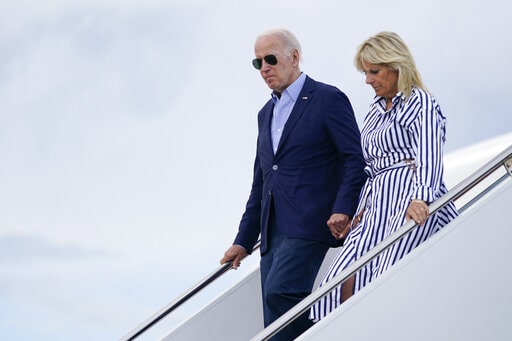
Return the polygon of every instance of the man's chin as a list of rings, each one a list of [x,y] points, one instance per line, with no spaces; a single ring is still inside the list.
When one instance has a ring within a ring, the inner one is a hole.
[[[281,93],[282,92],[280,88],[281,87],[279,87],[274,83],[267,83],[268,87],[272,90],[278,93]]]

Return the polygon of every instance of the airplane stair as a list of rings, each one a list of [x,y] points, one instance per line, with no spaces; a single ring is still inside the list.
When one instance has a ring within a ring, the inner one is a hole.
[[[328,340],[335,339],[358,340],[512,340],[512,333],[507,329],[512,315],[512,291],[508,288],[512,280],[512,246],[512,220],[508,212],[512,207],[512,144],[497,156],[459,183],[454,190],[465,189],[453,198],[461,211],[460,216],[359,292],[328,316],[304,333],[298,340]],[[265,340],[282,326],[307,309],[321,294],[319,289],[269,327],[263,330],[259,269],[254,265],[254,269],[204,307],[162,337],[163,341],[228,340]],[[137,338],[171,310],[167,306],[121,340],[132,340]],[[317,284],[325,271],[339,249],[331,249],[328,253],[317,278]],[[463,183],[473,180],[472,190],[466,190]],[[497,163],[492,171],[481,171],[493,162]],[[512,137],[510,133],[506,138],[508,146]],[[502,162],[495,162],[499,156]]]

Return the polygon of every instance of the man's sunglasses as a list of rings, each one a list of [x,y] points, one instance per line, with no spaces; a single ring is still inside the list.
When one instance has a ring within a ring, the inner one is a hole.
[[[262,66],[263,61],[264,60],[267,64],[272,65],[276,65],[278,61],[277,62],[277,57],[274,55],[267,55],[263,57],[263,60],[260,58],[256,58],[252,60],[252,65],[253,65],[255,69],[260,70]]]

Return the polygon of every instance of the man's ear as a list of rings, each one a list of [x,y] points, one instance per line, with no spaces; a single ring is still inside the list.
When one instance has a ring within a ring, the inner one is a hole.
[[[293,65],[296,66],[299,64],[300,58],[299,51],[296,49],[295,49],[292,54],[292,57]]]

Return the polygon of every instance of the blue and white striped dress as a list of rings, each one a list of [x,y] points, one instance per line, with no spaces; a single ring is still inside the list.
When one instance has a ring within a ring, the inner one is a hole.
[[[331,265],[320,286],[334,277],[352,263],[404,224],[407,207],[412,199],[421,199],[430,204],[447,192],[443,179],[443,147],[445,140],[445,127],[446,119],[435,99],[424,90],[413,88],[411,95],[406,101],[400,92],[392,100],[393,105],[390,110],[386,110],[386,100],[381,97],[376,97],[365,119],[361,135],[363,152],[369,177],[361,193],[357,214],[363,212],[361,220],[351,230],[344,245]],[[457,216],[456,207],[451,203],[427,219],[424,225],[416,228],[355,274],[355,292],[362,288]],[[318,321],[341,304],[341,285],[312,306],[310,317],[313,321]]]

